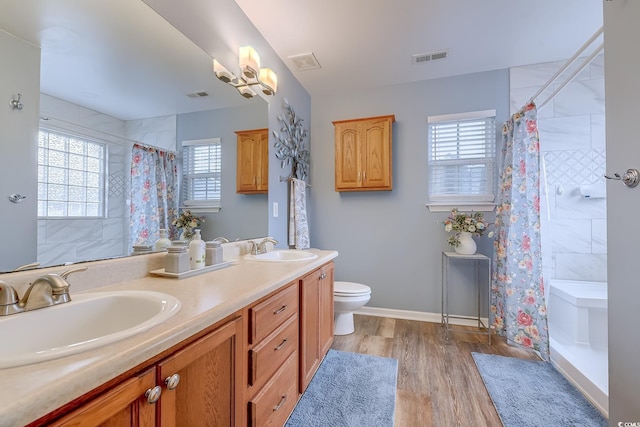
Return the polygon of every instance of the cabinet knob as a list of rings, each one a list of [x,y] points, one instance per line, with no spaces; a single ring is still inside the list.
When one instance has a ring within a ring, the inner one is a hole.
[[[180,381],[180,375],[176,373],[170,376],[165,379],[165,383],[167,387],[167,389],[172,390],[174,390],[178,385]]]
[[[321,273],[320,278],[321,279],[325,279],[326,277],[326,273]]]
[[[287,397],[286,395],[283,395],[280,401],[273,409],[273,411],[277,411],[283,406],[286,401]]]
[[[160,386],[155,386],[155,387],[148,389],[145,393],[145,397],[147,398],[147,402],[150,404],[154,404],[158,401],[161,396],[162,390]]]

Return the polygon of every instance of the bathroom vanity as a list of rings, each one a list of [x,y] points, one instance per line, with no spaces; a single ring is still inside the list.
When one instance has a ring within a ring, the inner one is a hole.
[[[333,341],[333,260],[338,254],[333,251],[310,250],[318,256],[311,260],[286,262],[257,262],[239,256],[226,268],[183,279],[147,276],[113,283],[87,292],[123,290],[150,290],[175,296],[183,304],[179,312],[159,325],[113,344],[54,360],[3,369],[0,378],[0,426],[31,425],[106,425],[172,426],[203,425],[246,426],[283,425]],[[104,265],[89,263],[88,268],[114,268],[117,259]],[[72,298],[75,282],[80,287],[81,277],[70,281]]]

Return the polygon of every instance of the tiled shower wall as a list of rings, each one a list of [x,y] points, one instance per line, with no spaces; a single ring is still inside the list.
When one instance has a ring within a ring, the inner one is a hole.
[[[108,175],[107,214],[105,218],[89,219],[39,219],[37,240],[38,244],[37,258],[42,266],[127,255],[131,252],[128,241],[129,217],[129,173],[133,141],[168,149],[175,151],[176,125],[176,115],[149,119],[136,120],[128,122],[42,94],[41,99],[41,114],[52,118],[50,122],[52,126],[70,131],[74,131],[106,141],[108,145]]]
[[[542,160],[541,184],[542,188],[541,218],[544,274],[547,280],[551,278],[593,281],[606,281],[607,272],[606,235],[606,202],[604,186],[605,164],[605,120],[604,61],[602,53],[570,83],[543,107],[539,106],[563,79],[562,75],[534,101],[538,104],[538,123]],[[510,74],[511,113],[519,110],[565,62],[560,61],[512,68]],[[601,190],[603,197],[584,198],[582,190],[586,190],[588,185],[595,185],[596,191]],[[568,76],[580,62],[579,60],[563,74]]]

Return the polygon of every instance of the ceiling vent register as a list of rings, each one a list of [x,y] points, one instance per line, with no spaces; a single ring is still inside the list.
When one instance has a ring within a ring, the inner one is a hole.
[[[412,55],[412,63],[419,64],[432,61],[439,60],[447,58],[449,54],[448,50],[443,50],[443,51],[428,53],[418,54]]]

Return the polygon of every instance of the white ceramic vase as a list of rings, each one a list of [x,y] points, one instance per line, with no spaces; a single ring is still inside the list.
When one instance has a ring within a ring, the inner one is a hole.
[[[455,247],[455,252],[462,255],[471,255],[476,253],[477,247],[476,243],[473,238],[472,234],[469,232],[460,232],[458,236],[459,241],[460,241],[459,245]]]

